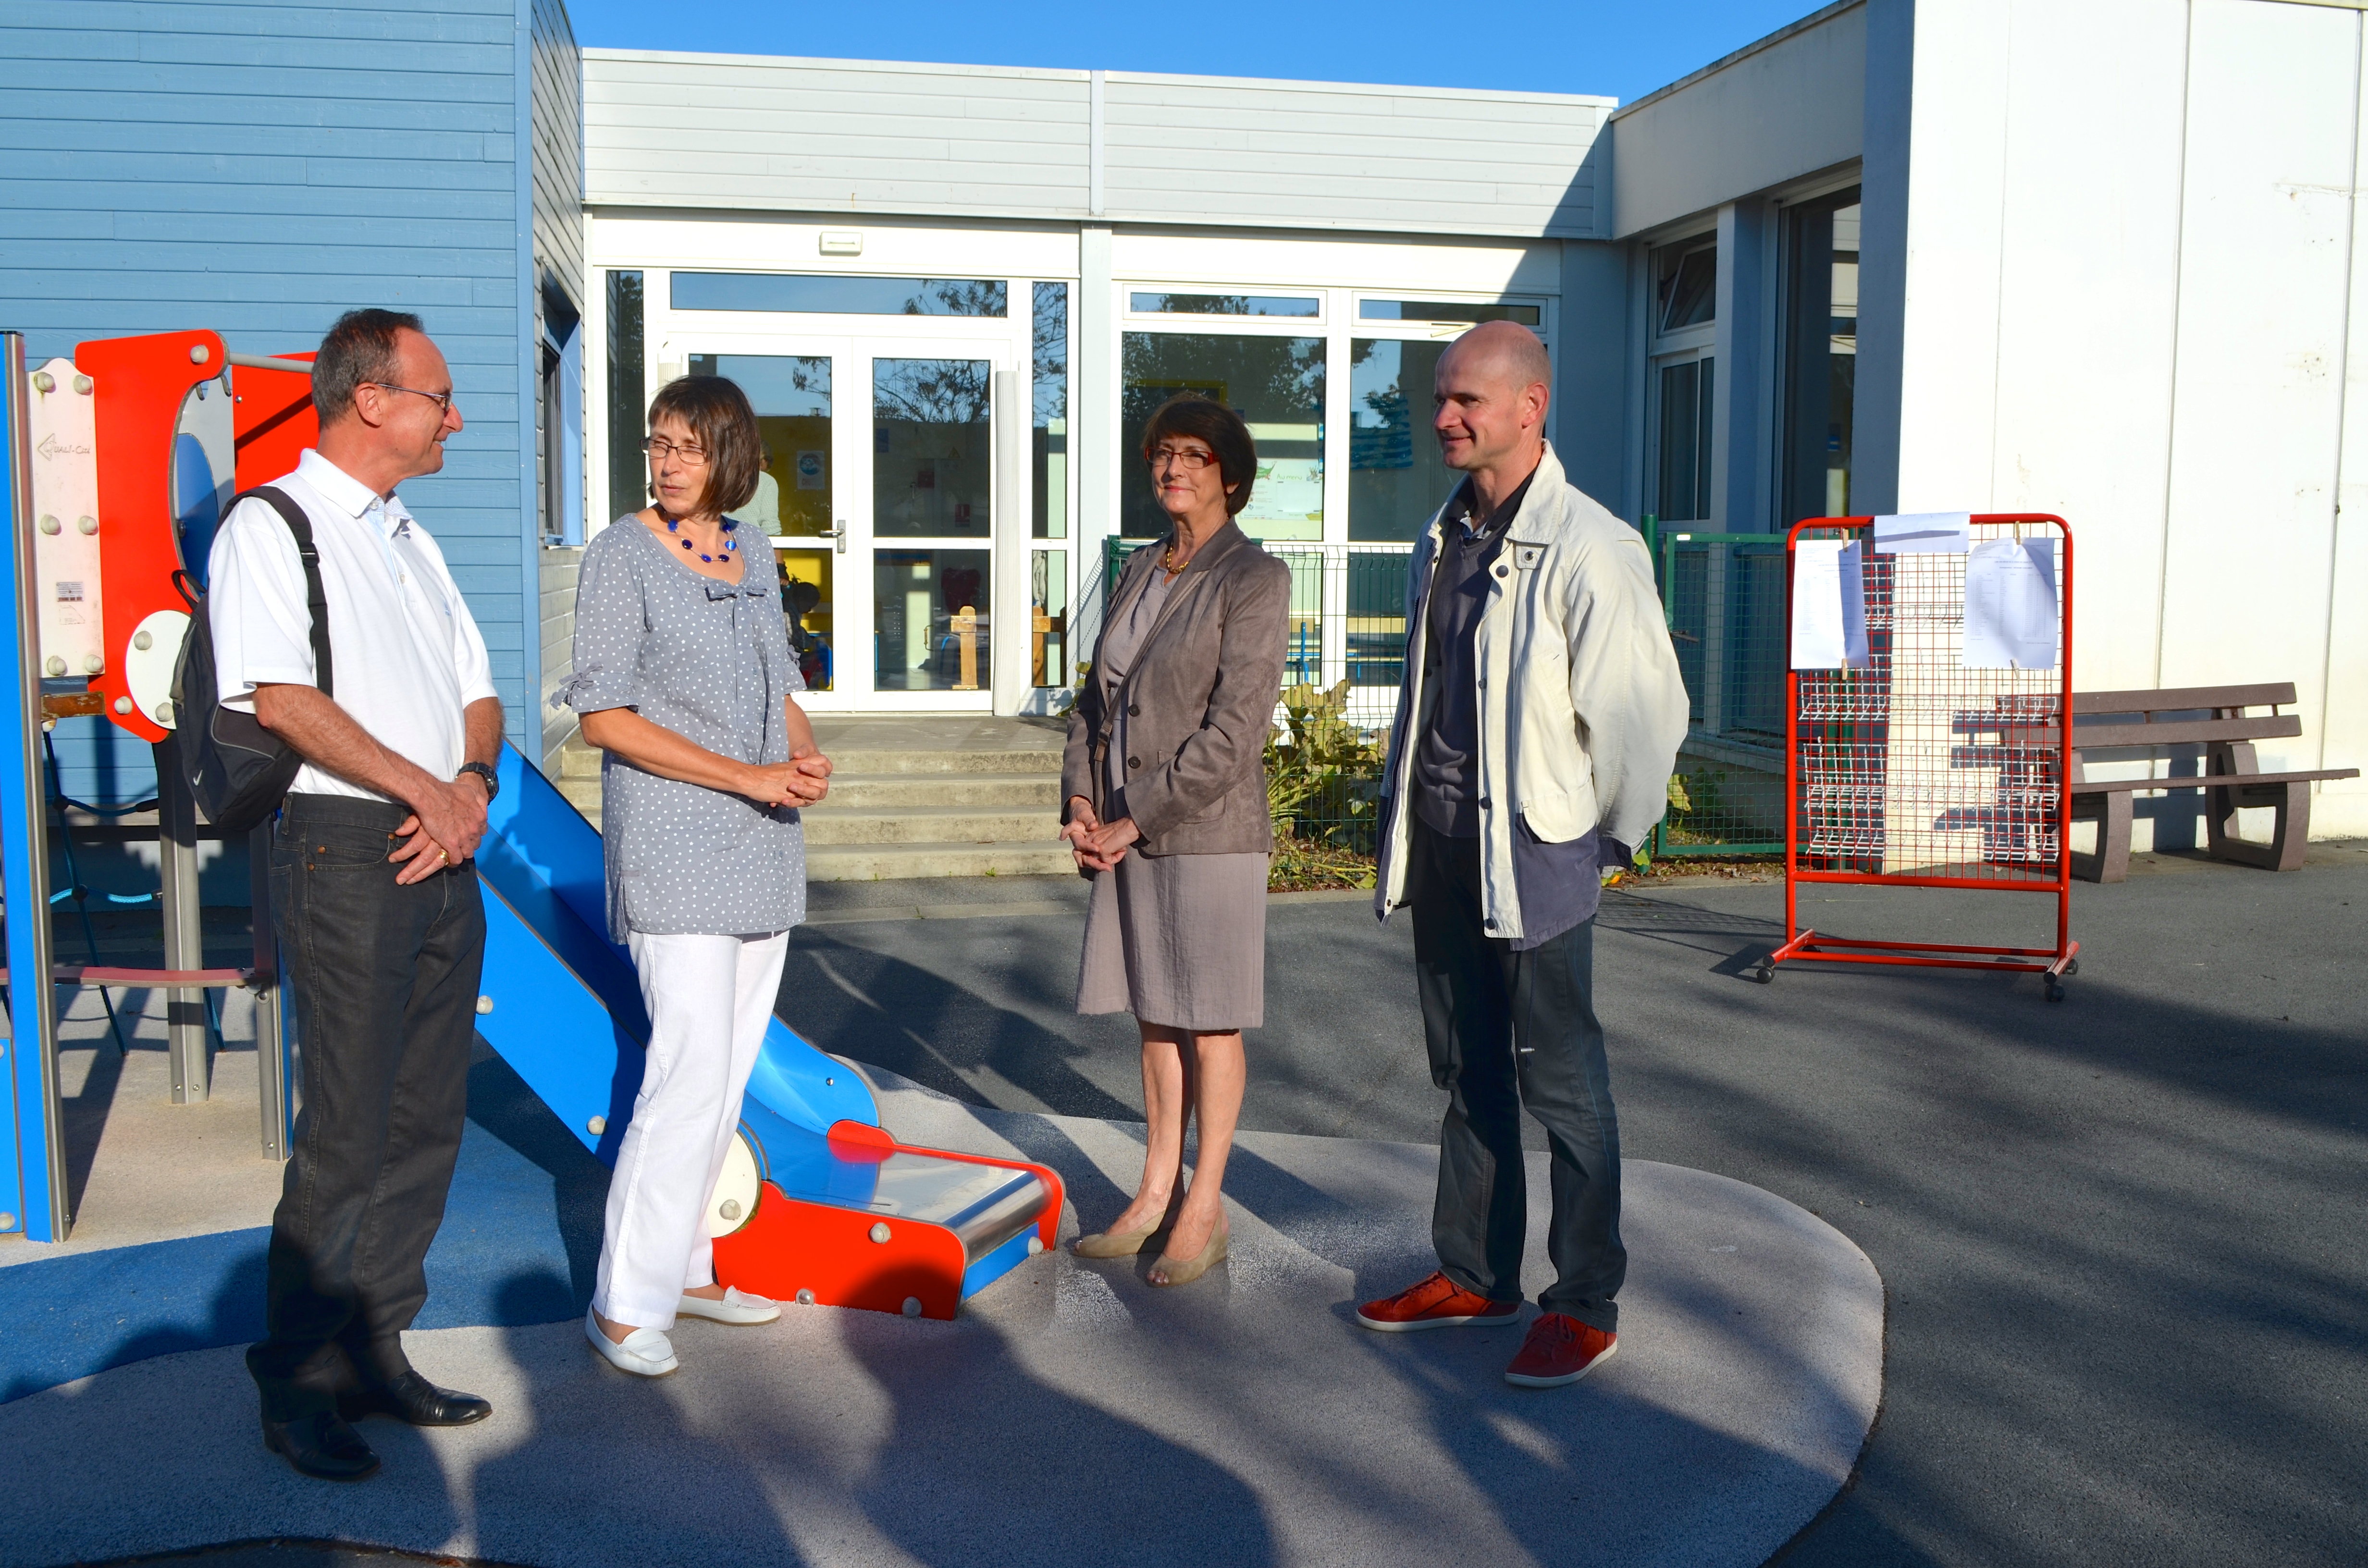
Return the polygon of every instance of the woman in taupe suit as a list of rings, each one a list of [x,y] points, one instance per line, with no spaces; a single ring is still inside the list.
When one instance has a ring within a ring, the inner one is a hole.
[[[1184,1285],[1224,1257],[1228,1242],[1220,1188],[1246,1083],[1241,1029],[1262,1024],[1266,895],[1272,835],[1261,756],[1281,687],[1291,582],[1289,568],[1247,539],[1232,519],[1249,500],[1256,467],[1254,442],[1240,417],[1224,405],[1190,392],[1170,400],[1151,417],[1143,446],[1159,503],[1172,521],[1169,535],[1130,556],[1108,606],[1087,679],[1071,715],[1064,770],[1064,836],[1093,881],[1076,1005],[1081,1014],[1132,1010],[1139,1021],[1148,1133],[1145,1166],[1134,1200],[1104,1232],[1081,1238],[1076,1250],[1087,1256],[1132,1256],[1157,1238],[1165,1244],[1149,1275],[1153,1285]],[[1199,1155],[1190,1190],[1180,1188],[1183,1131],[1189,1116],[1199,1118]]]

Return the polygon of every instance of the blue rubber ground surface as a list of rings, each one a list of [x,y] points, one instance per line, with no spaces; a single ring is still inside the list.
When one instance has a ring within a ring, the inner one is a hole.
[[[427,1260],[430,1297],[416,1327],[522,1326],[566,1320],[586,1310],[598,1256],[608,1171],[546,1112],[502,1062],[481,1046],[471,1074],[471,1113],[443,1225]],[[19,1264],[0,1273],[0,1403],[152,1356],[252,1342],[263,1334],[266,1228],[255,1228]]]

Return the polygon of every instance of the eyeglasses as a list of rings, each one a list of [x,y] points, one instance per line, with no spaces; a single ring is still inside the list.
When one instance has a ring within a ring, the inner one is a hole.
[[[647,437],[642,443],[642,449],[652,460],[662,461],[669,458],[677,459],[686,467],[695,468],[704,466],[708,460],[708,453],[700,447],[676,444],[661,437]]]
[[[384,390],[394,391],[420,396],[437,403],[440,414],[449,414],[454,402],[454,392],[449,391],[439,393],[422,391],[384,382],[368,382],[360,384],[375,385]]]
[[[1216,455],[1205,448],[1186,449],[1162,446],[1149,454],[1149,464],[1156,470],[1173,464],[1190,472],[1203,471],[1218,461]]]

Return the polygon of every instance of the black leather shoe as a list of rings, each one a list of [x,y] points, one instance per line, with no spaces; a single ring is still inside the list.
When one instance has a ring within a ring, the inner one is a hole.
[[[476,1396],[438,1388],[415,1369],[405,1371],[391,1382],[338,1398],[338,1413],[349,1422],[376,1415],[391,1415],[414,1426],[459,1426],[481,1421],[493,1414],[489,1402]]]
[[[265,1416],[260,1424],[266,1449],[285,1458],[299,1473],[313,1478],[339,1482],[359,1482],[376,1473],[381,1466],[379,1457],[347,1422],[333,1412],[320,1412],[280,1423]]]

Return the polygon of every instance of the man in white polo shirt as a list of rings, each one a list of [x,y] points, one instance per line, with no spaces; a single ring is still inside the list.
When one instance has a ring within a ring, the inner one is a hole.
[[[446,361],[412,314],[366,309],[343,315],[321,345],[312,380],[321,435],[292,473],[273,483],[309,517],[326,607],[331,693],[319,687],[304,569],[291,528],[268,502],[249,498],[232,510],[212,544],[207,589],[220,692],[304,757],[274,826],[271,866],[272,915],[297,1014],[303,1100],[268,1254],[268,1336],[249,1350],[267,1446],[307,1476],[360,1481],[380,1462],[350,1421],[378,1414],[425,1426],[465,1425],[491,1414],[484,1400],[438,1389],[409,1366],[400,1337],[427,1299],[424,1257],[439,1225],[461,1140],[485,927],[472,856],[485,827],[504,722],[482,638],[437,546],[395,495],[397,484],[442,468],[444,440],[462,428]]]

